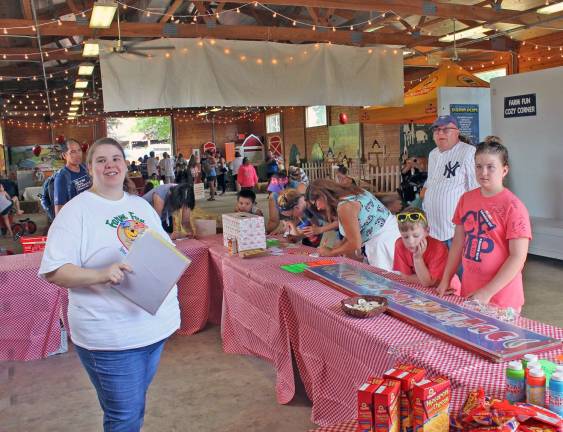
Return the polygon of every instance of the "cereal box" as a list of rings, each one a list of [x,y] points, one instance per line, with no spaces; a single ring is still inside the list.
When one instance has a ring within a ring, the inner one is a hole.
[[[385,379],[378,387],[373,394],[374,424],[374,432],[399,432],[400,428],[399,407],[400,382],[395,380]]]
[[[28,236],[22,237],[20,239],[24,255],[26,253],[31,253],[43,251],[45,249],[47,238],[46,236]]]
[[[414,404],[414,408],[413,431],[430,432],[449,432],[449,407],[451,396],[451,387],[449,379],[445,377],[436,377],[421,380],[415,384],[412,393]]]
[[[415,382],[422,380],[425,375],[425,370],[408,364],[400,364],[384,373],[384,378],[400,381],[401,385],[401,392],[399,404],[400,408],[401,432],[412,432],[413,418],[412,390]]]
[[[358,422],[357,432],[374,432],[373,401],[373,395],[383,381],[382,379],[376,379],[370,378],[369,382],[367,382],[361,385],[358,390],[358,411],[357,424]]]
[[[265,232],[264,217],[247,213],[231,213],[222,215],[223,236],[224,246],[228,248],[228,239],[236,239],[237,248],[239,252],[247,250],[258,249],[266,249],[266,239]]]

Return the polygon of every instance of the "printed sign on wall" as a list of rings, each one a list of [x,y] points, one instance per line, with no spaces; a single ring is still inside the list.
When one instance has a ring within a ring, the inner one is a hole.
[[[504,118],[508,118],[528,116],[537,116],[536,98],[536,94],[527,94],[525,95],[514,96],[504,97]]]
[[[479,141],[479,105],[475,104],[450,104],[450,114],[457,119],[459,125],[460,133],[469,139],[472,144],[477,144]]]

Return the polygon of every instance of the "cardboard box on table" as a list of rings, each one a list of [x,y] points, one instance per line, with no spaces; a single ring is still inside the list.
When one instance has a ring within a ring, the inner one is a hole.
[[[414,413],[412,391],[415,383],[423,379],[426,373],[424,369],[407,364],[399,364],[384,373],[383,377],[385,378],[399,381],[401,385],[400,406],[401,432],[413,432],[413,419]]]
[[[246,213],[231,213],[222,215],[223,235],[224,246],[228,248],[228,239],[236,239],[238,252],[253,249],[266,249],[266,239],[265,232],[264,217]]]

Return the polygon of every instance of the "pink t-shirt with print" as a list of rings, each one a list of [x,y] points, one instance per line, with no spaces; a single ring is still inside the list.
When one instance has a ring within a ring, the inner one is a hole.
[[[521,238],[532,238],[529,214],[525,206],[512,192],[505,188],[499,193],[491,197],[483,196],[480,189],[476,189],[462,195],[456,209],[453,220],[454,224],[463,226],[465,234],[462,258],[463,272],[461,292],[462,296],[468,296],[488,283],[496,274],[509,256],[509,240]],[[524,303],[524,295],[521,271],[512,281],[491,298],[491,303],[503,307],[512,307],[519,311]]]

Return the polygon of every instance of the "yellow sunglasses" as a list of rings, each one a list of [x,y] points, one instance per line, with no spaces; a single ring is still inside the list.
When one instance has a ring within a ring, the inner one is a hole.
[[[405,213],[400,213],[396,216],[399,223],[403,223],[408,221],[413,222],[417,222],[421,220],[426,222],[427,221],[425,215],[419,212],[407,212]]]

